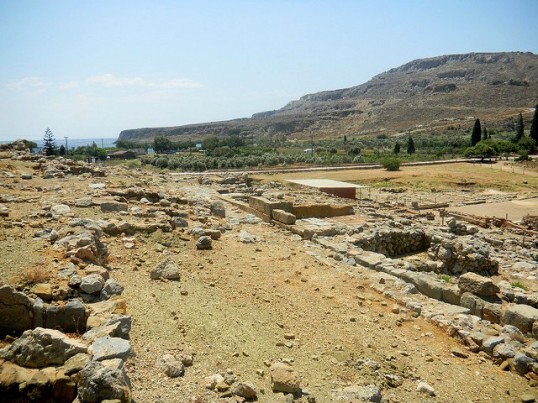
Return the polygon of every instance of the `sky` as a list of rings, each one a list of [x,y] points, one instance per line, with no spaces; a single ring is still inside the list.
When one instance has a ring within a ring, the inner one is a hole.
[[[122,130],[131,128],[173,126],[250,117],[253,113],[277,109],[306,94],[358,85],[385,71],[416,59],[456,53],[518,51],[538,53],[538,0],[332,0],[217,0],[213,1],[151,0],[0,0],[0,140],[41,139],[48,126],[56,138],[116,138]]]

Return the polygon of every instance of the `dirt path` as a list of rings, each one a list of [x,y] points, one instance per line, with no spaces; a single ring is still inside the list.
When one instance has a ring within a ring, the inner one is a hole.
[[[167,252],[181,262],[181,282],[150,282],[148,272],[164,255],[147,247],[138,249],[134,262],[115,262],[120,268],[114,274],[126,288],[125,292],[134,321],[132,340],[136,355],[128,364],[136,399],[141,402],[187,401],[194,396],[205,402],[222,401],[215,392],[205,390],[203,377],[230,369],[238,380],[251,382],[259,389],[259,402],[283,401],[271,392],[266,364],[281,359],[288,359],[303,378],[302,386],[320,402],[334,402],[333,390],[354,384],[384,386],[383,396],[388,402],[428,401],[426,397],[415,390],[419,379],[435,387],[439,402],[470,401],[518,401],[518,396],[529,391],[526,380],[512,373],[503,372],[478,354],[465,359],[451,355],[452,348],[464,349],[456,341],[431,324],[405,313],[391,313],[393,302],[369,289],[370,278],[366,269],[324,265],[310,255],[322,253],[284,232],[268,225],[243,225],[235,227],[216,243],[212,251],[195,251],[193,241]],[[155,360],[164,353],[195,353],[194,364],[182,379],[170,379],[154,371]],[[245,244],[237,240],[238,230],[245,230],[262,240],[254,244]],[[387,385],[386,375],[401,376],[404,384],[394,389]],[[123,255],[120,245],[116,245],[114,254]]]

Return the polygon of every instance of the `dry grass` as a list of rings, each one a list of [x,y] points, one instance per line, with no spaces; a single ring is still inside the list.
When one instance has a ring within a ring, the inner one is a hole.
[[[43,267],[39,266],[36,266],[29,268],[17,277],[17,282],[22,284],[29,285],[37,284],[47,282],[51,277],[50,271]]]

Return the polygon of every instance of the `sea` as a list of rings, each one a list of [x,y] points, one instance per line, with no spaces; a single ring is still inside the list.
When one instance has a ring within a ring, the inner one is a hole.
[[[67,142],[67,146],[69,150],[82,146],[91,146],[95,142],[96,145],[101,148],[114,148],[116,147],[114,143],[118,138],[90,138],[84,139],[72,138],[74,139],[68,138],[67,139],[63,138],[55,138],[55,143],[56,147],[60,147],[62,145],[66,146],[66,140]],[[29,139],[36,143],[38,149],[43,148],[43,139]],[[9,141],[0,140],[0,144],[5,144],[13,142],[13,140]]]

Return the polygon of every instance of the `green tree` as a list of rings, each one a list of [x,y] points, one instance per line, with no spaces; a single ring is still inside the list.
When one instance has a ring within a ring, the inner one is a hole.
[[[413,137],[409,137],[407,143],[407,152],[408,154],[412,154],[415,153],[416,150],[414,142],[412,138]]]
[[[173,146],[171,140],[163,136],[158,136],[154,138],[153,147],[156,153],[161,153],[172,150]]]
[[[66,152],[65,146],[63,145],[61,145],[59,149],[59,155],[61,156],[65,156]]]
[[[45,153],[45,155],[50,156],[55,154],[56,147],[55,143],[55,139],[53,134],[50,128],[46,128],[43,140],[43,149]]]
[[[523,138],[524,134],[524,125],[523,120],[522,113],[519,113],[519,114],[516,126],[516,136],[514,140],[515,143],[517,143]]]
[[[484,127],[482,133],[482,141],[487,140],[489,139],[487,130],[485,126]]]
[[[393,153],[395,154],[399,154],[401,149],[401,146],[399,142],[396,142],[393,149]]]
[[[481,127],[480,120],[478,119],[477,118],[474,124],[471,136],[471,146],[475,146],[481,139]]]
[[[530,130],[530,138],[532,138],[538,145],[538,105],[536,105]]]
[[[523,137],[523,138],[519,140],[517,144],[518,148],[522,151],[526,151],[528,153],[534,153],[536,150],[537,142],[533,139],[529,137]]]
[[[220,142],[218,137],[216,136],[210,136],[203,139],[202,144],[202,148],[205,150],[210,151],[220,146]]]
[[[494,148],[489,145],[485,143],[480,143],[475,146],[467,148],[464,152],[464,156],[467,157],[480,157],[483,161],[485,158],[489,158],[497,154]]]

